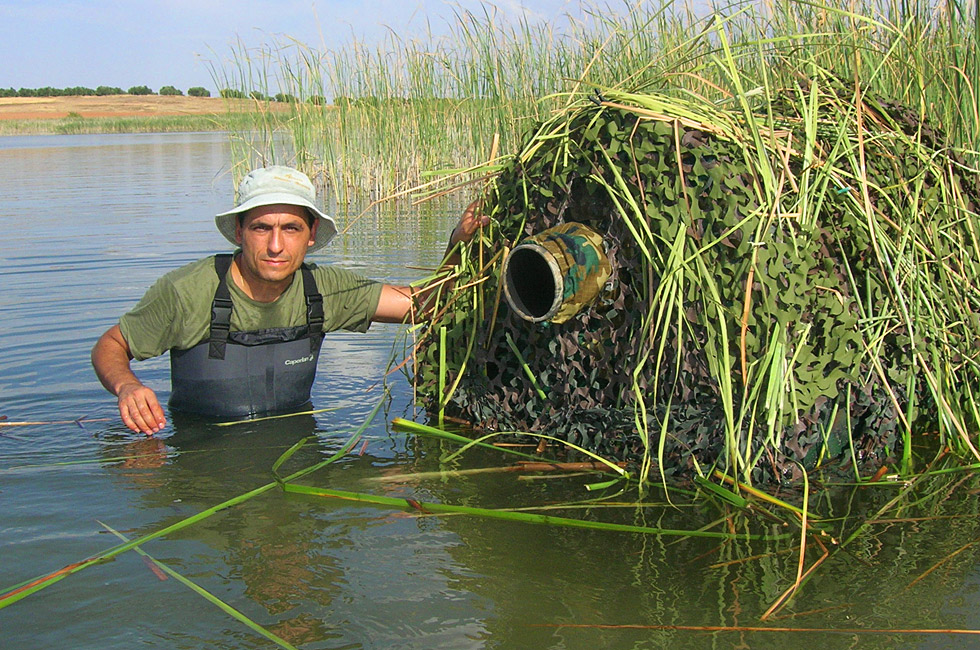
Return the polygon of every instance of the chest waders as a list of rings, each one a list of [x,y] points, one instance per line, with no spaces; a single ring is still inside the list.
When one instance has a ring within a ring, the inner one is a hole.
[[[307,310],[307,324],[295,327],[273,328],[243,332],[230,332],[232,305],[227,276],[232,260],[231,253],[215,256],[215,269],[219,278],[219,284],[213,299],[209,334],[204,340],[188,350],[170,350],[172,391],[169,404],[174,410],[221,418],[250,416],[294,410],[309,401],[323,335],[323,316],[322,299],[310,268],[305,264],[300,268]]]

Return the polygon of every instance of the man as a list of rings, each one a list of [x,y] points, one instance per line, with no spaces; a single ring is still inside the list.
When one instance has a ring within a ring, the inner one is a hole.
[[[171,352],[171,409],[224,418],[288,411],[308,403],[323,333],[340,329],[366,331],[372,322],[403,322],[414,315],[415,305],[428,291],[381,284],[341,269],[304,264],[306,254],[324,247],[337,232],[334,220],[316,207],[314,187],[307,176],[289,167],[277,166],[252,170],[239,185],[239,205],[215,217],[217,228],[230,242],[240,247],[234,255],[215,255],[167,273],[150,288],[138,304],[100,338],[92,350],[92,364],[101,383],[117,397],[121,419],[131,430],[151,435],[167,424],[155,392],[139,382],[129,363]],[[488,219],[477,215],[475,202],[469,206],[451,235],[445,265],[458,264],[458,244],[469,240]]]

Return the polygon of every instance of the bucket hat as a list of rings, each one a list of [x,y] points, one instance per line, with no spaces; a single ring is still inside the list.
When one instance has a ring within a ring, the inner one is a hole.
[[[244,177],[238,188],[238,205],[231,210],[215,215],[215,222],[218,230],[230,243],[238,245],[235,237],[238,215],[256,207],[277,204],[293,205],[306,207],[319,221],[314,243],[306,252],[313,252],[325,246],[337,233],[336,222],[315,205],[315,189],[307,175],[293,168],[285,166],[271,166],[253,170]]]

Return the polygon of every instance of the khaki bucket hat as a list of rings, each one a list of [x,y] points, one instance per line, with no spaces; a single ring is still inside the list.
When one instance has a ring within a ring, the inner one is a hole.
[[[215,221],[218,231],[231,243],[237,245],[235,234],[238,215],[256,207],[277,204],[293,205],[306,207],[319,221],[314,243],[307,251],[314,252],[326,245],[337,233],[336,222],[315,205],[316,196],[313,184],[305,174],[293,168],[285,166],[272,166],[253,170],[244,177],[238,188],[238,205],[231,210],[215,215]]]

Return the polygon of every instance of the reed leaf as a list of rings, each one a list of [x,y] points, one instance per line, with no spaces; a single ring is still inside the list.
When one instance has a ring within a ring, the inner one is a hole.
[[[224,427],[240,425],[262,421],[282,419],[307,415],[314,415],[339,410],[339,406],[298,412],[267,416],[238,420],[215,423],[214,426]]]
[[[539,456],[525,453],[506,447],[500,447],[478,441],[474,442],[472,438],[456,434],[433,427],[402,418],[394,418],[391,425],[397,430],[405,431],[421,435],[425,435],[455,442],[464,445],[472,445],[495,450],[503,453],[520,457],[531,460],[546,460]]]
[[[328,488],[322,488],[286,483],[283,489],[288,493],[310,496],[334,498],[398,508],[425,514],[462,514],[480,517],[527,523],[621,532],[667,536],[751,540],[775,540],[788,538],[788,534],[771,535],[740,533],[730,533],[699,530],[680,530],[600,522],[505,510],[497,510],[446,504],[423,502],[408,499],[358,493]]]
[[[175,579],[227,614],[234,618],[258,634],[268,639],[277,645],[288,650],[296,650],[294,646],[265,628],[248,617],[246,615],[162,562],[154,558],[137,546],[133,549],[136,553],[145,558],[167,575]],[[124,542],[129,542],[131,540],[105,523],[99,521],[98,523]]]
[[[556,442],[588,457],[625,479],[630,479],[629,473],[618,465],[589,451],[560,438],[537,433],[523,432],[527,436],[534,438]],[[485,446],[485,440],[504,435],[511,435],[515,432],[495,432],[467,442],[462,448],[441,458],[441,462],[446,463],[451,462],[470,448],[476,446]]]

